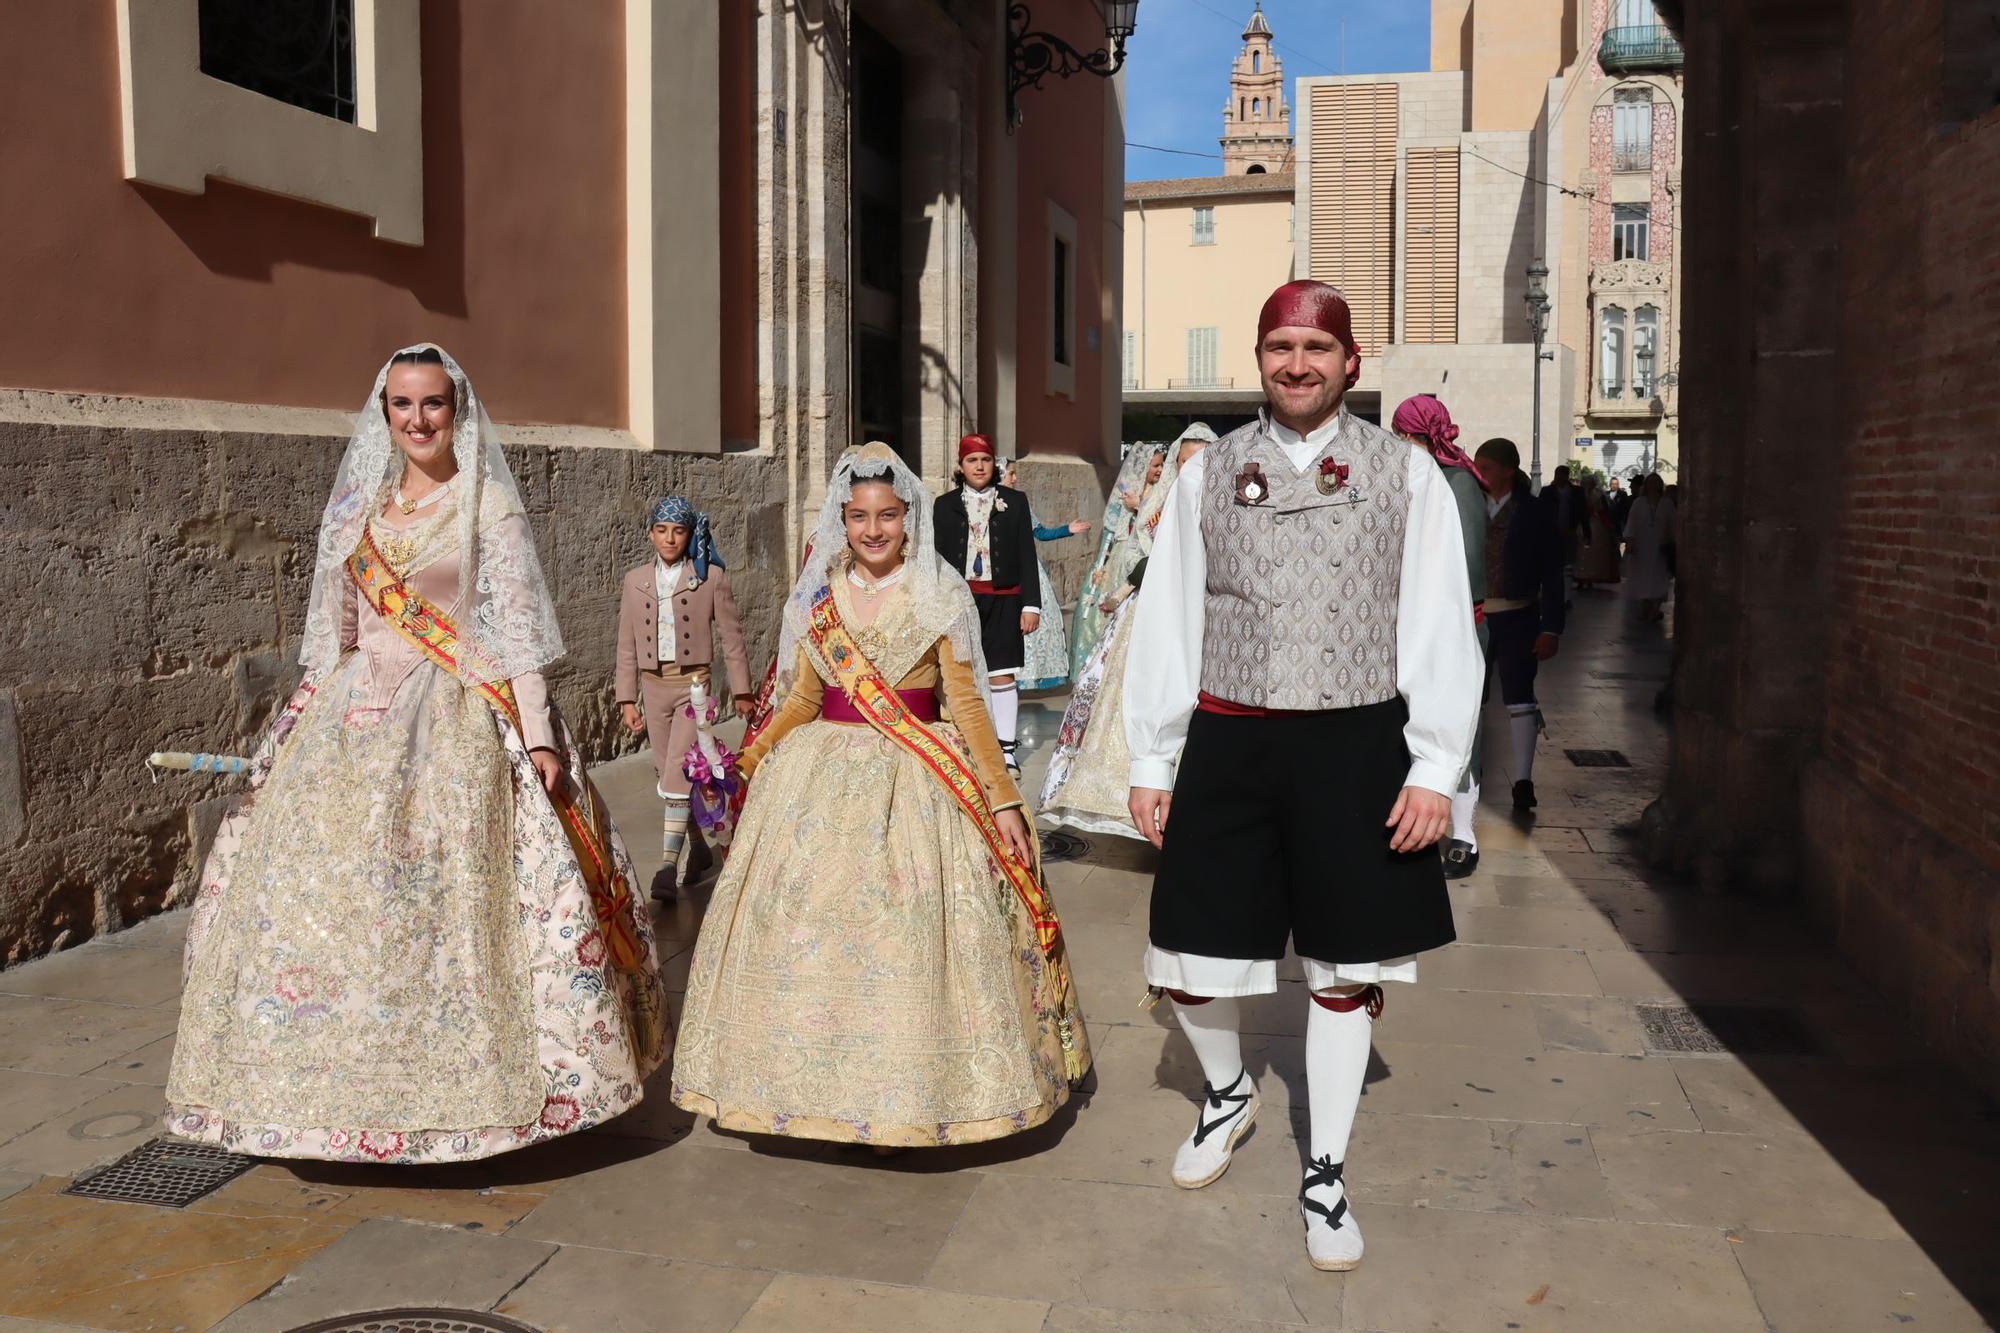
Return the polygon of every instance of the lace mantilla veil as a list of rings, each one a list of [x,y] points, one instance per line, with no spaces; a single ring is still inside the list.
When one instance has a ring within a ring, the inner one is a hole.
[[[932,496],[919,477],[884,443],[871,443],[846,451],[836,464],[810,543],[810,553],[786,601],[776,659],[778,696],[783,697],[794,684],[800,646],[812,653],[808,631],[813,603],[834,578],[843,577],[848,549],[843,513],[856,481],[887,480],[906,505],[905,528],[908,543],[905,564],[909,607],[925,630],[950,641],[955,655],[971,666],[983,700],[991,707],[989,680],[981,643],[978,616],[969,587],[936,553],[932,528]],[[833,677],[832,667],[812,656],[829,680]]]
[[[474,683],[499,681],[538,671],[565,652],[555,610],[534,546],[524,507],[490,416],[460,365],[440,347],[426,343],[404,348],[395,355],[431,349],[440,355],[456,395],[453,450],[459,469],[446,521],[456,524],[460,585],[455,617],[462,638],[476,649],[461,655],[459,676]],[[360,542],[371,515],[379,512],[403,475],[403,455],[391,439],[382,397],[393,358],[381,368],[363,405],[322,516],[300,660],[309,671],[322,674],[340,660],[340,600],[350,594],[346,563]]]

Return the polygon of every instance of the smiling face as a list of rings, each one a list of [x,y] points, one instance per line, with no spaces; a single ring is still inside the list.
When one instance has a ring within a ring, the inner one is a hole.
[[[1349,350],[1333,335],[1315,327],[1287,326],[1270,329],[1257,346],[1262,387],[1276,419],[1302,435],[1318,428],[1338,409],[1355,366]]]
[[[857,480],[843,512],[847,541],[858,563],[867,573],[878,577],[891,571],[902,562],[907,507],[888,481],[876,479]]]
[[[1155,483],[1159,480],[1163,472],[1164,464],[1164,453],[1155,453],[1149,461],[1146,480],[1148,485]]]
[[[687,526],[679,523],[655,523],[650,530],[650,540],[661,560],[670,565],[679,561],[686,552],[690,534]]]
[[[445,368],[435,363],[395,364],[388,373],[383,396],[384,410],[391,436],[408,461],[434,474],[437,465],[451,458],[455,431],[456,401],[453,384]]]

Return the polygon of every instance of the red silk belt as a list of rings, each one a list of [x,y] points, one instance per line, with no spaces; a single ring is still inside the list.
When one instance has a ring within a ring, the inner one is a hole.
[[[822,697],[821,720],[850,725],[868,725],[868,720],[856,707],[848,692],[837,687],[828,687]],[[910,716],[917,721],[928,723],[938,720],[940,711],[934,690],[929,688],[904,690],[898,689],[894,693]]]

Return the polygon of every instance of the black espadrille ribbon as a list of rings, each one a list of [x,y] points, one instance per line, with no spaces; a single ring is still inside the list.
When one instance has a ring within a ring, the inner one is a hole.
[[[1216,1129],[1230,1123],[1243,1112],[1254,1091],[1237,1094],[1233,1090],[1243,1084],[1247,1075],[1247,1070],[1228,1086],[1231,1091],[1219,1091],[1205,1081],[1203,1089],[1203,1099],[1208,1109],[1220,1110],[1228,1103],[1236,1103],[1235,1107],[1214,1120],[1206,1120],[1198,1113],[1198,1124],[1193,1140],[1194,1145],[1199,1145]]]
[[[1338,1230],[1348,1210],[1343,1181],[1344,1163],[1334,1163],[1329,1155],[1310,1160],[1312,1170],[1306,1174],[1299,1195],[1302,1207],[1327,1219],[1330,1229]],[[1342,1194],[1331,1209],[1309,1197],[1307,1191],[1319,1185],[1342,1185]]]

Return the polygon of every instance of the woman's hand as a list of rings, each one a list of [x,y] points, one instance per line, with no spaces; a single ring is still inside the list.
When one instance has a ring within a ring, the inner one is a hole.
[[[1091,521],[1080,519],[1072,522],[1069,526],[1069,530],[1072,535],[1082,535],[1089,532],[1093,526]]]
[[[748,694],[739,694],[734,697],[734,708],[739,718],[748,721],[752,716],[755,710],[755,701],[753,696]]]
[[[1121,503],[1131,512],[1136,513],[1140,506],[1139,496],[1130,492],[1120,492]]]
[[[643,714],[636,704],[629,702],[621,704],[623,722],[628,731],[634,734],[641,734],[647,729]]]
[[[563,762],[553,751],[545,749],[534,749],[529,756],[547,793],[553,796],[565,779],[565,772]]]
[[[999,812],[994,816],[1002,837],[1009,850],[1021,865],[1033,868],[1035,861],[1036,844],[1020,808],[1014,808]]]

